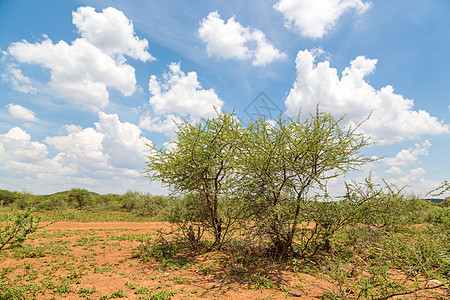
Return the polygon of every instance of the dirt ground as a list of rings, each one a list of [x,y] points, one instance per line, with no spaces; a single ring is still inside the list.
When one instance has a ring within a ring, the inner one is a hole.
[[[31,245],[23,250],[9,250],[0,259],[0,266],[3,283],[9,283],[16,289],[27,290],[29,296],[34,294],[36,299],[106,299],[117,298],[140,299],[293,299],[318,299],[328,289],[332,290],[336,288],[332,283],[307,274],[295,273],[285,269],[277,271],[277,265],[273,266],[271,281],[253,281],[241,277],[225,276],[220,265],[220,254],[210,253],[190,257],[183,266],[162,268],[160,262],[156,261],[143,262],[133,254],[142,241],[155,235],[157,230],[168,230],[168,224],[153,222],[142,223],[114,222],[81,223],[77,222],[57,222],[48,225],[31,236],[27,243]]]

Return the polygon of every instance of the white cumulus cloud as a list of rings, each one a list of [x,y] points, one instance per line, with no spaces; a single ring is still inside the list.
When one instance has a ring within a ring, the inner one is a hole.
[[[165,116],[157,116],[153,117],[149,115],[144,115],[140,117],[139,127],[148,131],[153,132],[157,132],[166,134],[167,136],[174,137],[177,129],[177,122],[179,125],[183,121],[181,117],[173,114],[169,114]]]
[[[431,191],[439,186],[439,182],[425,179],[426,171],[423,167],[419,167],[418,168],[412,169],[405,175],[398,179],[393,179],[387,180],[391,183],[395,184],[399,187],[407,186],[410,191],[424,195]]]
[[[45,141],[46,143],[56,148],[59,152],[55,159],[63,165],[71,167],[75,170],[107,169],[107,158],[103,150],[102,142],[104,137],[103,134],[97,132],[92,128],[79,129],[71,128],[71,131],[65,136],[46,137]]]
[[[62,165],[71,166],[80,172],[91,171],[98,171],[111,172],[119,168],[124,173],[139,175],[136,169],[143,169],[145,166],[145,156],[148,151],[146,144],[151,144],[151,142],[141,135],[141,131],[138,126],[127,122],[121,122],[116,114],[107,114],[103,112],[99,112],[99,121],[95,123],[95,128],[88,127],[84,129],[78,126],[70,125],[65,126],[68,135],[49,137],[45,138],[45,142],[53,146],[60,152],[56,158]]]
[[[14,127],[4,134],[0,134],[0,168],[3,172],[0,175],[1,182],[20,190],[26,188],[39,193],[48,193],[79,186],[99,192],[113,192],[122,193],[131,188],[144,191],[150,188],[148,180],[143,177],[141,173],[145,166],[145,159],[144,155],[149,154],[145,145],[151,142],[140,135],[140,130],[136,125],[120,121],[116,115],[112,114],[99,113],[99,122],[95,124],[95,128],[85,128],[75,125],[64,125],[67,135],[46,138],[44,142],[57,149],[58,153],[50,158],[45,144],[33,141],[30,135],[20,128]],[[157,185],[153,185],[152,192],[160,193],[164,192]]]
[[[7,107],[7,108],[12,117],[23,120],[28,121],[34,122],[39,120],[36,117],[34,112],[20,105],[16,105],[16,104],[11,103],[5,106]]]
[[[0,160],[9,165],[14,164],[31,164],[44,160],[48,152],[47,148],[44,144],[37,142],[31,141],[31,136],[25,131],[18,127],[14,127],[5,134],[0,134],[0,152],[3,152],[1,156]]]
[[[389,170],[385,171],[385,173],[392,174],[404,174],[405,172],[400,168],[396,166],[392,166]]]
[[[418,157],[421,156],[427,156],[428,154],[429,149],[431,146],[431,144],[427,139],[424,143],[420,144],[415,143],[415,148],[405,149],[400,151],[395,157],[383,159],[384,163],[391,166],[405,166],[413,162],[417,161]]]
[[[1,172],[0,176],[2,183],[10,184],[14,182],[18,189],[22,189],[28,187],[44,186],[44,184],[58,180],[62,175],[70,173],[72,170],[60,164],[55,160],[47,158],[48,154],[47,147],[45,144],[36,141],[32,141],[31,136],[25,131],[18,127],[14,127],[5,134],[0,134],[0,169],[4,172]]]
[[[36,89],[31,85],[31,81],[29,77],[25,76],[22,72],[22,70],[18,68],[15,64],[10,64],[6,66],[5,70],[6,70],[2,75],[3,80],[11,84],[11,86],[13,90],[27,94],[34,94],[36,93]]]
[[[252,59],[252,64],[256,66],[264,66],[276,60],[286,59],[286,54],[281,52],[270,43],[263,32],[257,29],[252,30],[248,27],[243,26],[232,17],[225,22],[221,17],[217,11],[210,13],[206,18],[202,19],[198,31],[198,35],[201,40],[206,43],[206,49],[209,56],[215,56],[223,58],[234,58],[242,60]]]
[[[281,0],[273,7],[283,14],[285,21],[285,26],[298,32],[304,37],[313,38],[322,38],[327,32],[335,27],[337,21],[344,13],[353,9],[360,15],[370,7],[370,2],[364,2],[361,0],[304,0]]]
[[[223,105],[223,101],[219,98],[213,89],[203,89],[197,78],[197,72],[190,72],[186,75],[180,68],[180,63],[171,63],[169,66],[169,72],[165,73],[160,80],[153,74],[149,81],[149,90],[152,95],[149,102],[154,111],[157,115],[168,114],[177,114],[185,116],[189,114],[194,116],[203,117],[211,116],[215,114],[214,107],[219,111]]]
[[[114,167],[132,169],[143,169],[146,155],[149,149],[147,145],[151,145],[150,141],[144,137],[141,136],[141,130],[138,126],[128,122],[121,122],[119,119],[117,114],[107,114],[103,112],[99,112],[99,122],[95,123],[96,127],[96,132],[103,135],[102,145],[105,153],[107,155],[109,164]]]
[[[141,40],[134,35],[133,25],[122,12],[112,8],[104,9],[102,13],[96,13],[92,7],[80,7],[73,15],[73,22],[77,27],[82,37],[77,39],[70,44],[64,41],[54,43],[48,38],[41,42],[32,44],[26,41],[12,43],[8,49],[8,53],[21,63],[38,64],[50,70],[51,78],[49,85],[57,92],[64,97],[72,99],[74,102],[96,110],[104,108],[109,102],[109,88],[117,89],[125,96],[130,96],[136,89],[135,69],[126,62],[124,55],[144,61],[155,59],[145,50],[149,44],[146,39]]]
[[[318,104],[321,111],[329,112],[338,117],[347,116],[344,120],[348,125],[357,124],[371,114],[370,119],[364,123],[361,129],[377,141],[384,143],[401,141],[407,139],[414,139],[421,135],[445,134],[450,132],[449,126],[439,121],[424,110],[413,110],[414,101],[394,92],[393,86],[388,85],[378,90],[365,81],[365,77],[374,72],[377,61],[360,56],[353,60],[340,77],[336,69],[331,67],[329,61],[315,63],[315,56],[308,50],[298,52],[296,60],[297,78],[285,101],[288,115],[295,116],[302,110],[302,115],[306,115],[310,112],[314,112]]]
[[[139,39],[135,34],[132,22],[120,11],[112,7],[105,8],[101,13],[97,13],[93,7],[79,7],[77,11],[72,13],[73,17],[73,23],[77,28],[82,37],[96,47],[100,49],[109,55],[126,55],[139,60],[143,61],[156,60],[150,53],[145,50],[148,48],[148,41],[145,39]]]

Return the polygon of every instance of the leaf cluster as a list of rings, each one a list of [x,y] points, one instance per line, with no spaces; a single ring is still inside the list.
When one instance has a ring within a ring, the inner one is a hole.
[[[39,229],[39,225],[40,219],[35,217],[32,213],[33,211],[31,207],[28,207],[28,209],[21,211],[15,211],[9,212],[4,215],[3,216],[0,228],[0,250],[11,247],[22,245],[28,235],[34,232]]]

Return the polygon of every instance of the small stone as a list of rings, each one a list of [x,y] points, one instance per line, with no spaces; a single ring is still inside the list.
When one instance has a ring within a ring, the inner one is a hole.
[[[301,293],[297,291],[291,291],[288,293],[292,296],[297,297],[301,297]]]

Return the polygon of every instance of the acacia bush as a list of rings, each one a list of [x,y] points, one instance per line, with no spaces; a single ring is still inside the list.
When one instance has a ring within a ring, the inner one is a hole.
[[[84,189],[76,188],[72,188],[69,192],[67,196],[68,196],[68,200],[70,204],[75,206],[76,208],[81,209],[85,208],[94,204],[94,198],[93,196],[88,190]]]
[[[121,195],[115,194],[102,194],[104,195],[98,194],[100,195],[95,195],[94,198],[92,206],[93,206],[98,210],[119,211],[122,209],[122,204],[123,206],[121,199],[122,199]]]
[[[171,198],[166,196],[154,195],[147,193],[142,193],[128,190],[125,194],[120,196],[120,208],[128,212],[131,212],[139,216],[156,217],[162,220],[165,218],[166,212],[170,206]]]
[[[11,204],[15,202],[18,197],[18,193],[17,192],[13,192],[6,190],[0,189],[0,202],[1,206],[6,206]]]
[[[29,207],[24,210],[19,210],[8,212],[1,217],[0,221],[0,250],[11,247],[18,246],[22,245],[28,235],[34,232],[39,229],[39,225],[40,219],[32,215],[33,209]]]
[[[426,220],[430,225],[431,226],[439,227],[443,229],[450,230],[450,208],[435,208],[437,209],[432,209],[427,215]]]
[[[402,189],[397,188],[395,185],[384,182],[380,184],[373,183],[370,177],[361,183],[351,182],[346,184],[347,188],[347,192],[344,199],[359,207],[359,215],[358,222],[370,226],[387,230],[405,228],[406,225],[417,224],[424,222],[429,211],[433,207],[429,201],[422,199],[418,196],[413,194],[405,194]]]
[[[326,208],[319,204],[317,195],[322,195],[326,193],[326,184],[328,180],[345,174],[372,160],[359,154],[360,150],[369,144],[369,138],[357,132],[358,127],[345,129],[339,125],[342,119],[337,120],[330,114],[318,112],[303,121],[299,117],[295,119],[287,119],[280,116],[275,124],[260,119],[250,124],[247,128],[240,145],[241,151],[238,159],[239,189],[246,193],[246,198],[259,232],[267,237],[271,242],[271,246],[275,255],[286,255],[293,252],[292,244],[297,236],[298,227],[300,223],[310,221],[312,212],[311,208]],[[327,240],[325,231],[321,231],[320,236]]]
[[[312,219],[304,211],[309,211],[310,193],[325,189],[327,180],[337,177],[357,168],[371,160],[359,154],[360,149],[369,144],[367,137],[357,132],[357,128],[343,129],[340,125],[340,120],[335,120],[331,114],[317,112],[307,120],[280,118],[274,123],[259,119],[244,128],[233,113],[218,113],[215,118],[204,119],[192,125],[186,121],[178,125],[177,139],[172,142],[170,149],[157,147],[150,145],[152,154],[148,156],[146,173],[150,179],[159,181],[170,186],[176,192],[182,194],[193,193],[197,195],[197,208],[207,216],[195,225],[211,231],[214,237],[213,246],[221,247],[230,237],[230,231],[242,222],[251,221],[255,226],[256,235],[262,241],[268,240],[275,256],[282,256],[293,252],[292,246],[300,223]],[[184,215],[180,224],[188,225],[188,234],[192,235],[192,220]],[[326,229],[318,235],[326,239]]]
[[[444,201],[441,202],[439,206],[444,207],[450,207],[450,195],[448,198],[447,196],[444,200]]]
[[[171,142],[171,149],[161,148],[151,145],[151,153],[148,157],[146,175],[152,180],[157,180],[171,187],[175,194],[196,193],[198,202],[198,207],[206,212],[204,220],[201,224],[204,230],[209,230],[214,238],[213,246],[219,248],[230,238],[230,232],[235,224],[242,216],[243,211],[240,207],[241,202],[237,201],[232,192],[238,185],[235,170],[236,166],[237,144],[242,133],[242,127],[235,114],[219,113],[216,118],[204,119],[200,122],[190,123],[186,121],[178,125],[177,139]]]
[[[36,203],[36,209],[39,210],[44,211],[48,211],[61,210],[69,208],[69,204],[68,199],[66,194],[53,194],[55,195],[51,195],[46,198],[43,197],[40,201]]]
[[[299,225],[300,229],[297,235],[297,238],[294,245],[297,252],[302,256],[313,256],[320,251],[330,251],[332,248],[332,242],[337,233],[348,227],[357,224],[360,217],[360,207],[344,198],[342,201],[334,201],[326,194],[324,195],[318,195],[313,199],[307,201],[302,209],[303,218],[305,221]]]

